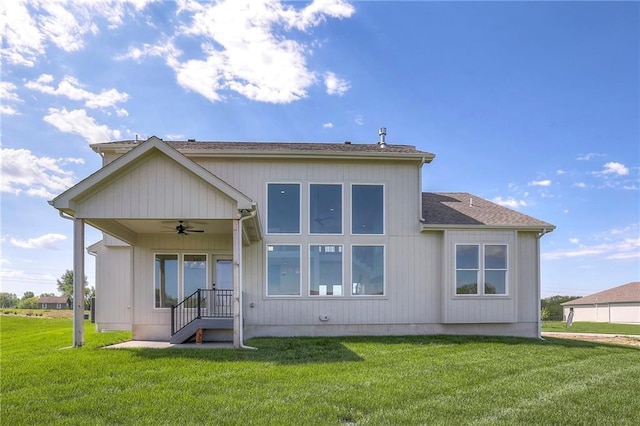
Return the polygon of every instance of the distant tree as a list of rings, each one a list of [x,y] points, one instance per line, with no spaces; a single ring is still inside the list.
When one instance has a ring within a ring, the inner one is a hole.
[[[16,307],[19,309],[37,309],[38,305],[38,297],[32,297],[28,298],[24,298],[18,302]]]
[[[579,296],[566,296],[556,295],[541,300],[541,319],[544,321],[563,321],[563,308],[561,304],[575,299],[579,298]]]
[[[40,294],[40,297],[56,297],[58,296],[54,293],[44,293]]]
[[[91,308],[91,299],[95,297],[95,288],[93,287],[88,287],[90,288],[85,288],[85,310],[90,310]]]
[[[35,297],[34,293],[30,291],[28,291],[23,293],[23,297],[20,299],[23,300]]]
[[[4,292],[0,292],[0,308],[11,308],[16,307],[19,300],[16,294]]]
[[[61,295],[65,297],[73,297],[73,288],[74,272],[71,270],[66,270],[62,275],[57,281],[58,290]],[[85,291],[85,295],[88,291],[87,284],[87,278],[85,275],[84,281]]]

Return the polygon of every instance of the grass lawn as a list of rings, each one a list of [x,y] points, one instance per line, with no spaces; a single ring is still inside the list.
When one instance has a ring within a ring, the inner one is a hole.
[[[0,316],[1,421],[2,425],[46,424],[173,424],[258,425],[407,424],[638,424],[638,395],[640,391],[640,350],[636,348],[556,339],[541,340],[509,338],[441,337],[261,338],[248,341],[258,351],[238,351],[227,349],[99,349],[104,345],[128,339],[128,333],[95,333],[88,322],[86,326],[86,347],[62,350],[70,345],[72,324],[70,319]]]
[[[574,322],[571,327],[567,328],[565,322],[559,321],[544,321],[542,324],[542,331],[547,332],[587,333],[610,334],[636,335],[640,335],[640,325],[632,324],[617,324],[598,322]]]

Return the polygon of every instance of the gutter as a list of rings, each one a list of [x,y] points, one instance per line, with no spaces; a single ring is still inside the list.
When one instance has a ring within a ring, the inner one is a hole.
[[[540,242],[541,238],[547,233],[552,232],[554,228],[548,229],[543,227],[538,234],[536,240],[537,266],[536,270],[537,272],[537,299],[538,301],[537,318],[538,329],[537,333],[540,340],[545,340],[542,336],[541,321],[541,263]]]
[[[241,349],[257,350],[257,348],[249,346],[244,345],[243,328],[244,328],[243,319],[242,289],[242,264],[241,260],[242,256],[242,238],[240,238],[239,263],[239,281],[238,285],[239,289],[238,299],[239,307],[239,344]],[[257,210],[254,208],[249,215],[243,216],[239,219],[239,232],[242,233],[243,231],[243,222],[248,219],[255,218],[257,214]]]

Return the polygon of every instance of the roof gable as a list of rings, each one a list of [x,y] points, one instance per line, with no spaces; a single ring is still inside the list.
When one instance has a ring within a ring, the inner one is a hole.
[[[561,304],[563,305],[580,305],[602,303],[640,302],[640,282],[632,282],[627,284],[612,288]]]
[[[221,179],[178,152],[156,137],[152,137],[147,140],[122,156],[99,170],[49,202],[54,207],[73,215],[75,211],[74,202],[88,196],[94,191],[106,185],[111,180],[115,179],[148,159],[158,155],[164,156],[172,164],[178,165],[197,176],[236,202],[238,209],[253,209],[255,205],[254,201]]]

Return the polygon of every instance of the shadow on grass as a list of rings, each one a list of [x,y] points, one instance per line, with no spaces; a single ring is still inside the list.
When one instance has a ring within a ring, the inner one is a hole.
[[[485,344],[510,346],[519,345],[550,346],[563,347],[568,349],[603,348],[613,348],[640,351],[640,348],[618,344],[557,338],[534,339],[528,338],[504,337],[434,335],[436,336],[350,337],[300,337],[278,338],[254,338],[248,341],[248,345],[258,348],[258,350],[208,349],[188,349],[180,348],[158,349],[123,349],[134,351],[138,356],[149,359],[178,358],[217,362],[237,362],[241,361],[258,362],[267,362],[285,365],[315,364],[328,363],[359,362],[365,360],[347,346],[354,345],[412,345],[428,347],[452,346],[459,345],[475,346]]]
[[[145,358],[154,359],[169,357],[194,359],[200,361],[227,362],[249,361],[254,362],[269,362],[286,365],[322,363],[353,362],[363,361],[361,357],[346,347],[339,338],[300,337],[294,338],[255,338],[246,343],[259,349],[257,350],[210,349],[186,349],[180,348],[158,349],[133,349],[137,355]]]

